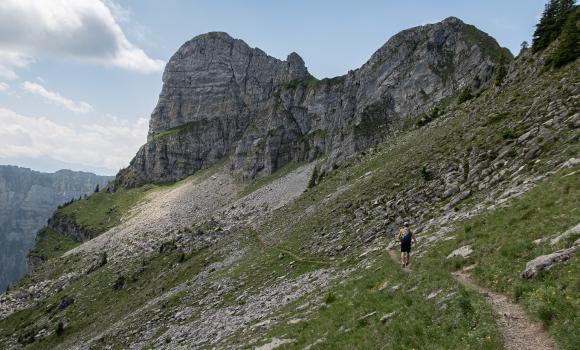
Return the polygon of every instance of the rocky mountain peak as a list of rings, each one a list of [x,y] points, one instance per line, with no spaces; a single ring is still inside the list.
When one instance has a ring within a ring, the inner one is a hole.
[[[168,62],[163,75],[163,87],[158,104],[151,117],[150,130],[151,138],[159,133],[188,123],[224,117],[224,113],[227,109],[233,113],[255,113],[261,102],[269,98],[276,87],[289,81],[306,77],[308,73],[303,61],[297,54],[290,54],[285,62],[268,55],[259,49],[251,47],[242,40],[236,39],[223,32],[209,32],[195,37],[181,46]]]
[[[310,75],[302,58],[293,51],[284,62],[223,32],[212,32],[197,36],[180,47],[167,64],[163,78],[163,86],[158,103],[151,116],[148,143],[142,147],[128,169],[121,171],[116,184],[123,186],[137,186],[146,182],[174,181],[205,167],[226,156],[230,158],[230,168],[246,178],[267,175],[291,161],[312,160],[321,155],[328,155],[329,165],[386,138],[403,119],[418,115],[440,100],[467,88],[478,90],[488,85],[498,65],[507,63],[512,57],[488,35],[454,17],[450,17],[441,22],[407,29],[395,35],[376,51],[362,67],[337,78],[318,80]]]
[[[307,77],[309,74],[304,61],[300,55],[295,52],[291,52],[287,57],[286,61],[289,66],[289,70],[292,76],[301,77],[299,78]]]
[[[446,18],[440,23],[455,24],[464,24],[464,22],[460,19],[456,17],[452,16],[450,16]]]

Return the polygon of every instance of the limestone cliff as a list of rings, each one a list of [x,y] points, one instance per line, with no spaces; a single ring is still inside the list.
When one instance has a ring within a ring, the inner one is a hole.
[[[408,116],[413,116],[429,108],[436,102],[466,88],[476,91],[489,85],[498,65],[507,63],[512,58],[508,50],[500,48],[493,38],[456,18],[451,17],[439,23],[412,28],[395,35],[360,68],[337,78],[317,80],[309,74],[302,59],[294,52],[283,62],[224,33],[208,33],[194,38],[183,45],[168,63],[163,76],[163,86],[159,101],[151,117],[148,141],[140,150],[129,166],[118,175],[117,185],[133,187],[148,182],[161,182],[177,180],[208,166],[226,156],[230,157],[231,170],[247,178],[269,174],[291,161],[312,160],[321,155],[329,155],[327,166],[384,139]]]
[[[26,272],[26,255],[34,243],[37,231],[43,226],[59,204],[93,191],[96,185],[104,186],[111,178],[90,173],[61,170],[55,173],[42,173],[14,166],[0,166],[0,292],[16,281]]]

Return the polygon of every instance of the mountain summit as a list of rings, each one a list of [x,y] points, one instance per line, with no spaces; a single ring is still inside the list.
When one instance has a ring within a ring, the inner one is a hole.
[[[435,103],[464,89],[470,89],[475,92],[489,84],[499,65],[507,64],[512,58],[508,50],[501,48],[493,38],[456,18],[450,17],[438,23],[408,29],[392,37],[360,68],[335,78],[318,80],[310,75],[301,57],[292,52],[284,62],[222,32],[212,32],[198,36],[185,43],[170,59],[163,74],[163,86],[158,103],[151,116],[148,143],[141,148],[129,167],[119,174],[117,185],[132,187],[149,182],[164,182],[178,180],[208,166],[225,157],[230,157],[230,168],[247,179],[268,175],[292,161],[310,161],[322,155],[329,156],[328,166],[382,140],[408,117],[427,110]]]

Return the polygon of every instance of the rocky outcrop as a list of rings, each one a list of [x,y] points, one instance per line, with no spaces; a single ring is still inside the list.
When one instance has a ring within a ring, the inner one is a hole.
[[[436,102],[466,88],[475,91],[489,85],[497,66],[511,60],[511,54],[485,33],[452,17],[439,23],[408,29],[394,36],[360,68],[337,78],[318,80],[309,74],[302,59],[294,52],[283,62],[224,33],[208,33],[194,38],[183,45],[168,63],[163,76],[163,86],[159,101],[151,117],[148,141],[139,151],[128,168],[121,171],[116,180],[116,186],[137,186],[146,182],[162,182],[180,179],[210,165],[223,157],[230,156],[230,169],[248,178],[269,174],[293,160],[312,160],[321,155],[328,155],[329,165],[384,139],[407,118],[427,110]]]
[[[533,277],[540,272],[544,270],[548,270],[556,264],[567,260],[574,256],[580,247],[580,239],[575,242],[573,246],[565,249],[562,249],[550,254],[539,256],[532,260],[526,263],[526,268],[521,272],[521,277],[528,279]]]
[[[92,232],[85,227],[77,223],[69,217],[62,215],[57,212],[52,217],[48,219],[47,227],[68,237],[76,241],[80,242],[84,242],[89,240],[93,238],[99,234]]]
[[[20,278],[27,271],[26,254],[34,244],[36,233],[46,222],[58,205],[75,198],[92,192],[98,183],[102,188],[112,177],[98,176],[90,173],[61,170],[55,173],[42,173],[14,166],[0,166],[0,292]]]
[[[550,237],[545,237],[538,239],[534,240],[533,243],[537,245],[542,244],[548,241],[549,241],[550,245],[555,245],[573,235],[579,234],[580,232],[580,223],[575,226],[567,230],[562,233],[556,234]],[[575,158],[571,159],[573,161],[574,159]]]
[[[459,257],[467,258],[473,251],[472,247],[470,245],[466,245],[456,249],[447,256],[446,259],[450,259],[454,257]]]
[[[163,75],[163,86],[158,103],[151,116],[149,136],[147,144],[141,148],[129,168],[137,180],[154,181],[172,181],[190,174],[230,154],[256,115],[265,113],[274,91],[287,82],[305,78],[309,76],[303,61],[296,53],[290,54],[285,62],[270,56],[258,49],[249,47],[245,42],[232,38],[227,33],[211,32],[194,38],[183,45],[168,62]]]

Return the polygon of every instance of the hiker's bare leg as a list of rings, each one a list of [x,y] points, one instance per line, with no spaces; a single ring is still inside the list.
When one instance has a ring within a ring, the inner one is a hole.
[[[404,265],[405,263],[405,252],[401,252],[401,265]]]
[[[410,253],[409,251],[406,255],[406,265],[408,266],[410,263]]]

